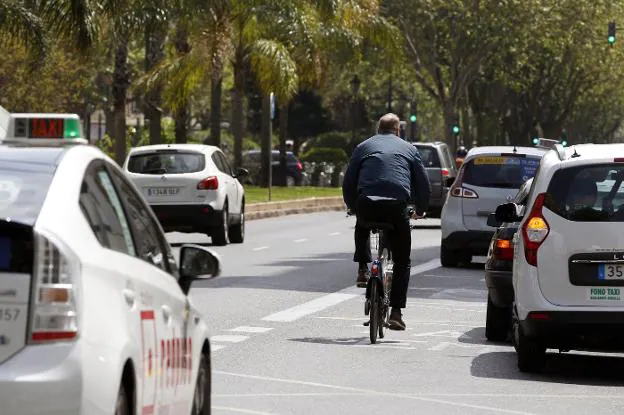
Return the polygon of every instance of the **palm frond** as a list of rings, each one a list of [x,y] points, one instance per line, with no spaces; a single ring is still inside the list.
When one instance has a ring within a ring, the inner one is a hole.
[[[97,34],[97,26],[95,22],[95,6],[91,0],[41,0],[39,4],[39,13],[50,29],[56,34],[73,40],[79,50],[84,51],[90,48],[93,44]]]
[[[41,61],[47,52],[47,45],[43,25],[41,19],[24,7],[16,3],[4,1],[0,1],[0,44],[8,45],[15,44],[22,44],[28,47],[31,53],[31,57],[37,61]]]
[[[260,87],[265,93],[274,92],[277,98],[284,101],[289,101],[297,91],[299,81],[296,64],[288,50],[284,44],[274,40],[262,39],[255,42],[251,48],[250,55],[252,68],[258,79]]]

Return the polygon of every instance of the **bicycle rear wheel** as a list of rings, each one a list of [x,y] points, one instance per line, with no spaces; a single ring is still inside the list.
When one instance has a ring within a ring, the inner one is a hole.
[[[370,339],[372,345],[376,343],[378,333],[381,328],[380,316],[381,318],[380,302],[379,285],[377,279],[371,281],[370,298],[370,322],[369,326],[370,332]]]

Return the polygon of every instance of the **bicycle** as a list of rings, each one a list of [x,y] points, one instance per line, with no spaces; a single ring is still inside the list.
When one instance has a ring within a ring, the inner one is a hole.
[[[371,265],[370,274],[366,289],[366,298],[364,307],[365,315],[370,317],[368,321],[362,324],[369,327],[371,345],[377,342],[377,336],[384,339],[384,327],[389,328],[390,295],[392,282],[393,265],[391,250],[387,246],[387,242],[385,236],[385,231],[391,231],[394,227],[388,223],[366,222],[362,224],[371,231],[370,242],[371,253],[377,251],[377,256]],[[410,218],[415,211],[411,206],[408,210]],[[409,227],[414,230],[414,225]],[[346,215],[352,215],[348,211]]]

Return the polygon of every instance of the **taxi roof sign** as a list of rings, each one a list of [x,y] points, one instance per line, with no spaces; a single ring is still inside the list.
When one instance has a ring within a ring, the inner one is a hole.
[[[41,144],[48,145],[52,143],[73,143],[88,144],[88,142],[84,137],[80,117],[76,114],[44,113],[8,113],[8,127],[5,132],[4,137],[0,137],[1,141],[5,142],[29,144]],[[6,117],[6,114],[0,114],[0,118]]]
[[[557,140],[542,138],[538,138],[538,143],[537,141],[536,147],[548,149],[550,149],[554,148],[556,144],[559,144],[559,141]]]

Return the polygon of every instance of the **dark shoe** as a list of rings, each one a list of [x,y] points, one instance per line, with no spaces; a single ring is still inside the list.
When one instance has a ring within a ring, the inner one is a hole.
[[[401,331],[406,329],[406,326],[402,319],[402,315],[400,309],[398,308],[393,308],[391,311],[390,316],[388,321],[389,327],[390,330],[394,330]]]
[[[361,268],[358,270],[358,274],[356,282],[356,286],[360,288],[366,288],[370,275],[368,268]]]

